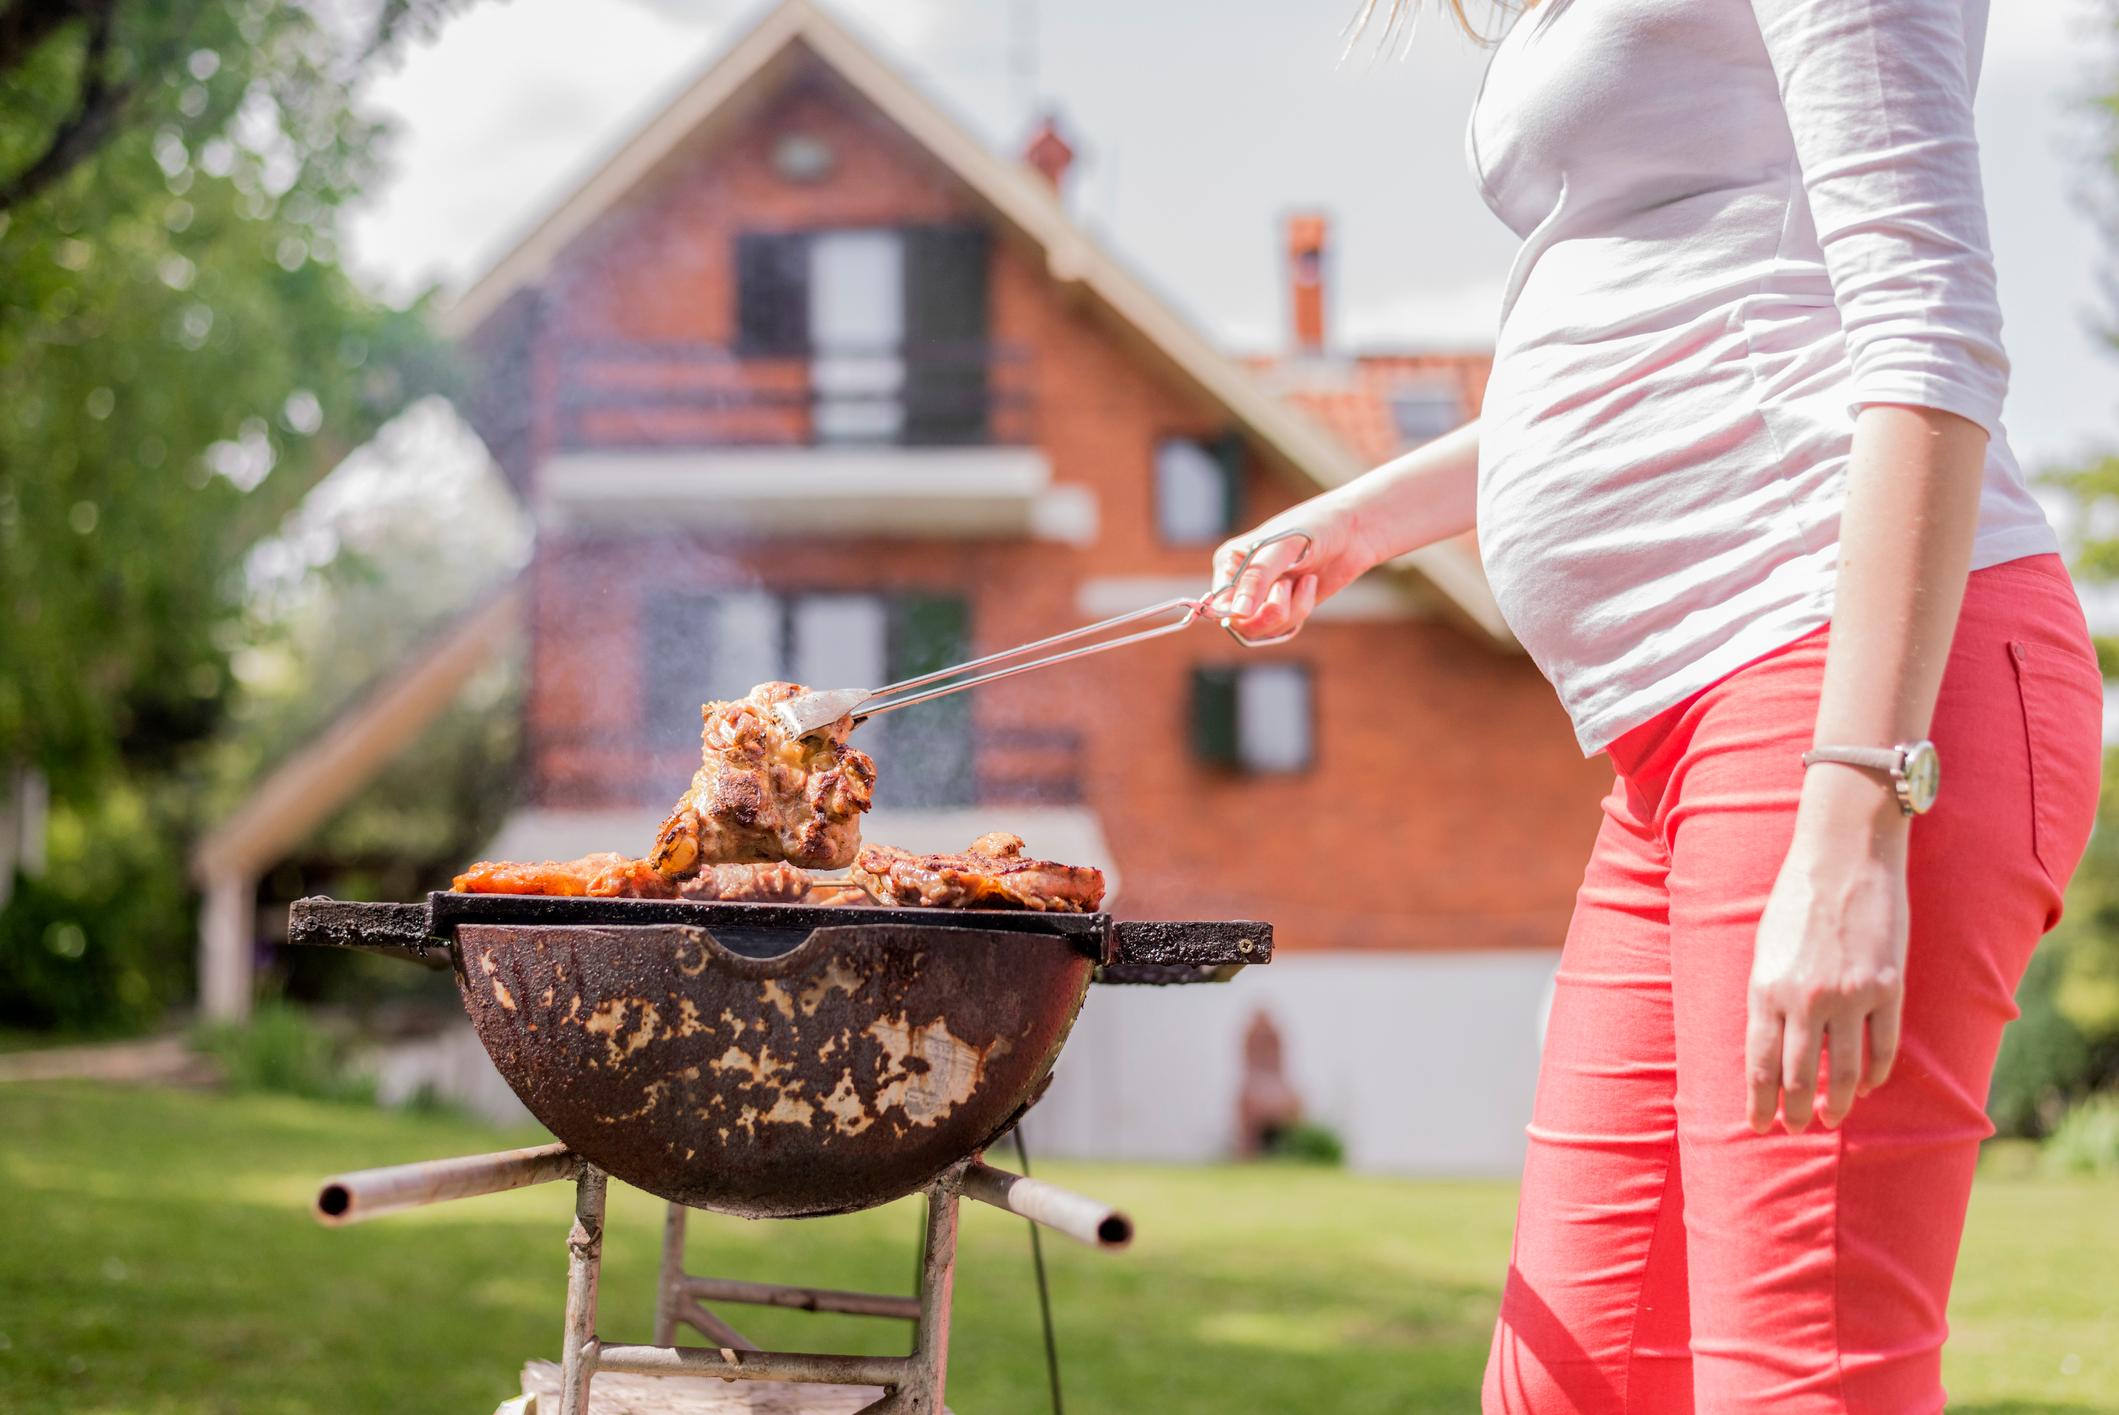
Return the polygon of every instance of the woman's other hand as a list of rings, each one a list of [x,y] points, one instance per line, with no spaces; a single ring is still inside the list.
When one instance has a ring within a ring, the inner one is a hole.
[[[1311,538],[1308,543],[1294,536],[1264,548],[1217,606],[1239,632],[1253,639],[1277,638],[1298,632],[1318,604],[1379,563],[1363,541],[1354,507],[1330,492],[1299,505],[1222,544],[1213,555],[1213,584],[1229,584],[1251,547],[1276,534],[1299,530]]]
[[[1815,1115],[1829,1129],[1843,1122],[1856,1099],[1886,1081],[1898,1051],[1904,994],[1908,925],[1906,861],[1908,826],[1889,783],[1860,769],[1825,763],[1806,773],[1793,843],[1760,920],[1750,981],[1745,1061],[1750,1123],[1759,1134],[1770,1131],[1778,1108],[1790,1132],[1802,1132]],[[1827,1068],[1822,1106],[1817,1105],[1822,1050]]]

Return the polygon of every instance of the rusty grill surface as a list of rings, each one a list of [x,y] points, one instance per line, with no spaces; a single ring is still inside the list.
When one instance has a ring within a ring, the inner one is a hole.
[[[804,1217],[868,1208],[922,1188],[997,1137],[1042,1091],[1092,981],[1192,983],[1271,957],[1271,928],[1257,923],[1115,923],[1108,916],[921,909],[871,909],[436,893],[423,904],[360,904],[310,898],[293,906],[291,941],[382,950],[451,966],[474,1029],[502,1076],[552,1135],[610,1175],[677,1203],[752,1217]]]
[[[997,1135],[1038,1092],[1080,1008],[1095,964],[1064,938],[973,929],[864,925],[819,930],[794,951],[763,960],[731,952],[703,930],[681,926],[602,927],[463,925],[456,952],[457,983],[482,1044],[532,1112],[561,1140],[621,1179],[670,1200],[753,1217],[805,1216],[868,1207],[919,1188]]]

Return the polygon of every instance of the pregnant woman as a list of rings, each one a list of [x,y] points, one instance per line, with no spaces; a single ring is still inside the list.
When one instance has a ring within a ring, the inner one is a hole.
[[[1487,1412],[1937,1412],[1946,1309],[1998,1045],[2017,983],[2087,842],[2099,783],[2101,683],[2075,593],[1999,424],[2007,378],[1971,107],[1988,17],[1987,0],[1542,0],[1518,15],[1495,49],[1468,128],[1467,155],[1486,200],[1523,242],[1504,296],[1496,360],[1482,418],[1223,546],[1214,567],[1226,576],[1263,534],[1298,527],[1311,537],[1269,546],[1226,604],[1235,625],[1254,638],[1295,631],[1318,603],[1385,559],[1472,528],[1510,627],[1557,690],[1586,753],[1607,753],[1616,771],[1559,965],[1504,1296],[1483,1388]]]

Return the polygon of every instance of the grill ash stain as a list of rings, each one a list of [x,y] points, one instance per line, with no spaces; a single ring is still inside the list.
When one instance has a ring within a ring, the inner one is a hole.
[[[956,1037],[941,1019],[925,1025],[909,1025],[902,1014],[894,1018],[879,1018],[865,1030],[883,1049],[894,1074],[877,1093],[873,1111],[879,1115],[901,1105],[912,1124],[932,1127],[977,1091],[991,1054],[1004,1054],[1010,1048],[1006,1038],[998,1038],[986,1049],[975,1048]]]
[[[608,1052],[608,1063],[614,1067],[622,1065],[626,1057],[642,1049],[655,1039],[661,1016],[655,1005],[644,998],[609,999],[599,1004],[581,1024],[586,1032],[604,1036]],[[637,1007],[640,1014],[637,1026],[626,1036],[628,1019]],[[513,1011],[512,1001],[502,1004]]]
[[[827,961],[824,971],[811,985],[803,990],[800,999],[800,1007],[804,1016],[813,1018],[828,995],[835,990],[851,998],[868,979],[835,957]],[[919,961],[916,955],[912,966],[917,969]]]
[[[511,1012],[516,1010],[516,1003],[505,982],[498,977],[498,965],[490,950],[481,951],[480,960],[482,968],[489,977],[491,986],[496,1000],[502,1008]]]

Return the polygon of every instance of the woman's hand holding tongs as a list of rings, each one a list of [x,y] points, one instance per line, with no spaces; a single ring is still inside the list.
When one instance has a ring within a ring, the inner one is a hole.
[[[1335,493],[1328,493],[1296,506],[1220,546],[1213,557],[1214,584],[1228,587],[1214,604],[1224,623],[1249,642],[1281,641],[1298,633],[1318,604],[1379,563],[1359,536],[1355,510]],[[1262,544],[1275,536],[1287,537]]]

